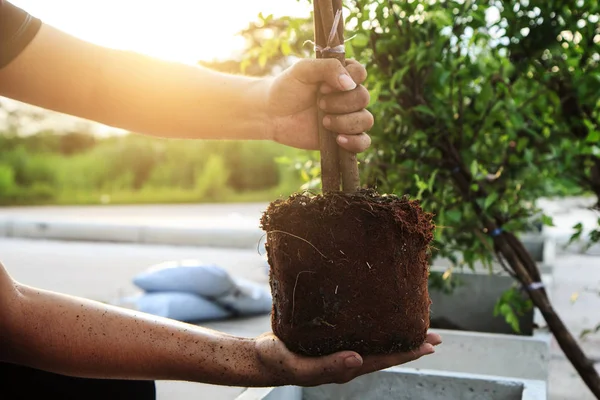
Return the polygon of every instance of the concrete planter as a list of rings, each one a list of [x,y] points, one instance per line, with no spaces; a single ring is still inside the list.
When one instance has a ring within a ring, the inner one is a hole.
[[[503,270],[500,264],[494,263],[491,270],[482,264],[476,264],[474,270],[467,268],[454,268],[452,272],[453,278],[459,281],[460,285],[454,289],[452,293],[447,294],[435,288],[430,288],[430,296],[432,300],[431,314],[432,324],[436,328],[492,333],[515,334],[511,327],[506,323],[503,316],[494,317],[493,312],[496,304],[501,295],[515,284],[515,280]],[[552,239],[545,238],[535,232],[520,237],[525,247],[537,262],[546,288],[551,288],[552,282],[552,274],[556,253],[556,246]],[[519,318],[521,334],[526,335],[533,335],[535,322],[540,322],[537,310],[532,310]],[[435,260],[431,270],[437,272],[442,273],[452,266],[451,262],[446,259]]]
[[[551,339],[550,335],[537,334],[533,336],[527,336],[454,331],[450,330],[437,329],[434,331],[443,337],[443,344],[437,347],[435,355],[421,358],[408,364],[409,369],[421,369],[497,376],[501,377],[547,381]]]
[[[342,400],[392,400],[445,400],[450,399],[473,400],[543,400],[547,398],[545,383],[541,381],[531,380],[500,378],[491,376],[423,370],[392,368],[362,376],[346,384],[340,385],[326,385],[310,388],[289,387],[273,388],[248,389],[235,400],[327,400],[331,399]]]
[[[519,236],[520,239],[526,249],[536,262],[542,274],[552,274],[554,266],[556,260],[557,250],[556,242],[554,238],[544,236],[542,233],[527,233]]]
[[[434,288],[430,288],[430,297],[432,301],[430,316],[433,328],[493,333],[511,334],[515,333],[502,316],[494,316],[494,308],[500,296],[514,285],[514,279],[503,272],[497,271],[491,272],[480,270],[473,271],[466,269],[452,271],[453,279],[458,280],[461,284],[450,293],[445,293]],[[519,318],[521,333],[525,335],[533,335],[534,312],[532,310]],[[430,269],[437,272],[443,272],[447,268],[435,266]]]

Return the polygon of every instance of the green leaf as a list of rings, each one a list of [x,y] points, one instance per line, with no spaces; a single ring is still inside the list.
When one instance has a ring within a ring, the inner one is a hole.
[[[520,333],[520,326],[519,321],[517,315],[513,312],[511,312],[505,315],[505,317],[507,322],[515,332]]]
[[[571,236],[567,244],[569,245],[578,240],[579,240],[582,234],[582,232],[580,231],[578,232],[577,232],[572,235]]]
[[[380,81],[377,81],[369,91],[370,95],[370,98],[369,107],[376,105],[379,100],[380,95],[382,90],[382,85],[384,84]]]
[[[305,169],[301,169],[300,172],[302,181],[304,182],[308,182],[310,179],[310,178],[306,170]]]
[[[472,176],[472,177],[476,177],[476,176],[478,172],[478,164],[477,160],[473,160],[471,163],[470,168],[470,172]]]
[[[285,40],[282,40],[280,45],[281,53],[285,56],[291,55],[292,51],[289,41]]]
[[[394,91],[398,89],[398,84],[402,85],[402,80],[409,68],[409,66],[406,66],[396,71],[392,76],[389,86],[391,91]]]
[[[572,228],[575,232],[574,233],[570,238],[568,244],[569,245],[578,240],[579,240],[583,232],[583,224],[581,223],[577,223],[577,224],[572,227]]]
[[[599,324],[594,327],[596,328],[588,329],[584,329],[580,334],[580,338],[582,339],[591,334],[594,334],[600,332],[600,324]]]
[[[478,97],[478,101],[481,101],[482,104],[487,105],[491,98],[493,94],[491,83],[486,83],[482,88],[479,96]]]
[[[437,216],[436,223],[436,224],[438,228],[444,226],[445,220],[445,213],[443,209],[441,209]],[[442,229],[435,229],[434,234],[434,240],[438,242],[441,238],[443,231]]]
[[[522,152],[523,150],[527,145],[529,141],[530,140],[526,137],[520,137],[517,142],[516,149],[518,152]]]
[[[461,221],[462,214],[460,211],[456,210],[449,210],[444,212],[448,220],[452,222],[456,223]]]
[[[484,210],[488,209],[498,198],[499,196],[498,192],[491,192],[486,198],[484,202]]]
[[[583,329],[580,334],[580,339],[584,339],[587,336],[592,333],[592,330],[590,329]]]
[[[359,48],[363,48],[367,46],[369,42],[369,37],[363,33],[359,31],[350,41],[350,42],[354,47]]]
[[[427,13],[427,15],[432,22],[433,22],[441,28],[441,27],[450,26],[452,23],[452,17],[449,12],[449,9],[448,11],[444,9],[442,10],[438,10],[431,12]]]
[[[419,105],[414,107],[413,106],[413,110],[435,117],[436,116],[430,108],[424,105]]]
[[[547,226],[555,226],[553,222],[553,218],[549,216],[545,215],[542,215],[541,220],[542,224],[546,225]]]
[[[590,130],[586,138],[586,142],[591,143],[596,143],[600,141],[600,131],[596,130]]]
[[[520,332],[520,326],[518,318],[513,309],[508,303],[503,302],[498,305],[497,309],[502,316],[503,316],[505,320],[511,327],[515,332]]]
[[[433,185],[435,181],[436,176],[438,172],[438,170],[435,170],[431,175],[427,184],[427,188],[429,191],[433,191]]]

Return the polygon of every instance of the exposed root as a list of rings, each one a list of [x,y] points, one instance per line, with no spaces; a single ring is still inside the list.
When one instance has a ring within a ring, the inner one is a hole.
[[[292,300],[291,322],[291,326],[293,326],[294,322],[295,301],[295,295],[298,282],[299,278],[302,273],[314,273],[316,272],[312,271],[304,270],[306,271],[301,271],[297,274],[294,287],[293,289]]]
[[[262,235],[259,239],[257,243],[256,250],[257,248],[257,252],[259,256],[263,256],[264,255],[260,253],[260,246],[262,239],[268,234],[266,233]]]
[[[307,240],[303,238],[285,231],[277,230],[272,230],[266,233],[283,233],[303,241],[308,244],[312,247],[324,258],[328,260],[330,259],[324,255],[319,249],[310,242]]]

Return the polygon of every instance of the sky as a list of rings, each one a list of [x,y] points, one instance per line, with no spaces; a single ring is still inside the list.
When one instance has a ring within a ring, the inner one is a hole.
[[[9,0],[15,5],[59,29],[87,41],[108,47],[139,52],[158,58],[190,64],[194,64],[201,60],[226,59],[233,54],[243,50],[244,41],[236,34],[250,22],[256,20],[259,13],[276,15],[310,16],[311,7],[306,0],[231,0],[227,1],[183,0]],[[77,126],[82,120],[53,113],[53,117],[47,122],[53,127]],[[99,125],[93,125],[98,134],[113,133],[114,129]],[[20,103],[8,102],[4,99],[3,103],[15,107],[23,107]],[[29,122],[28,127],[32,132],[41,128]]]
[[[195,63],[200,60],[210,60],[214,58],[226,58],[233,52],[241,50],[244,44],[242,40],[236,33],[247,26],[249,22],[256,20],[258,13],[280,15],[309,16],[311,8],[307,1],[287,0],[232,0],[226,1],[184,0],[26,0],[11,0],[11,2],[53,26],[85,40],[109,47],[136,51],[161,58],[188,63]]]

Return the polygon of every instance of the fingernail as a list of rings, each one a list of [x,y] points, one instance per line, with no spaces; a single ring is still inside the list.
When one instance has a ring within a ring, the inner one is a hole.
[[[324,99],[321,99],[319,102],[319,106],[321,109],[325,109],[326,105],[326,103]]]
[[[352,90],[356,88],[356,84],[352,79],[351,77],[345,74],[343,74],[339,76],[339,81],[342,88],[347,91]]]
[[[329,116],[325,116],[323,119],[323,124],[325,127],[329,127],[331,124],[331,118]]]
[[[357,368],[361,366],[362,366],[363,362],[362,360],[355,356],[348,356],[344,361],[346,367],[349,368]]]
[[[337,138],[338,143],[343,144],[347,144],[349,141],[347,137],[340,135],[338,135]]]

